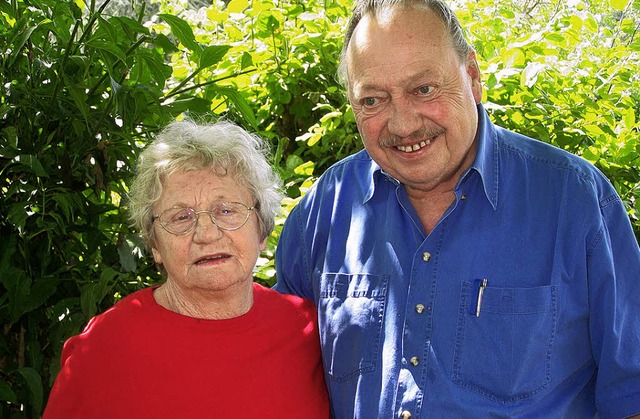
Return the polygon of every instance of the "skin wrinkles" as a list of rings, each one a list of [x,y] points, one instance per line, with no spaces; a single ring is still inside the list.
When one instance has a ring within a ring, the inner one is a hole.
[[[431,230],[454,199],[453,190],[460,176],[474,161],[476,149],[475,139],[478,121],[476,104],[480,103],[482,92],[480,75],[474,53],[470,54],[465,62],[461,61],[446,34],[444,26],[434,14],[407,7],[384,15],[379,21],[372,15],[365,16],[356,27],[346,54],[349,83],[349,97],[366,150],[383,170],[402,182],[427,231]]]
[[[265,241],[260,239],[258,217],[253,211],[246,224],[237,230],[231,231],[219,229],[206,214],[200,214],[196,227],[186,235],[174,235],[166,231],[158,222],[153,223],[157,240],[152,250],[155,262],[163,265],[167,272],[167,280],[154,294],[158,303],[173,311],[198,318],[225,318],[236,317],[247,312],[252,305],[252,291],[253,269],[260,253],[265,248]],[[254,202],[247,188],[239,184],[230,176],[219,177],[211,168],[198,171],[182,171],[174,173],[166,179],[163,195],[154,209],[154,215],[174,206],[186,206],[199,210],[207,210],[224,201],[240,202],[251,207]]]

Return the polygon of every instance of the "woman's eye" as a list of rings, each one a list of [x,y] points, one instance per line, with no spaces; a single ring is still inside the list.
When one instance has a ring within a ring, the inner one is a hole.
[[[177,216],[173,219],[176,221],[187,221],[191,219],[192,217],[192,215],[191,214],[187,212],[183,212],[176,215]]]

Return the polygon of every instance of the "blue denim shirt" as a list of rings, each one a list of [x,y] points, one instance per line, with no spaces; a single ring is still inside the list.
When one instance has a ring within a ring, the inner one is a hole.
[[[481,104],[477,159],[455,187],[456,199],[430,234],[426,234],[402,184],[382,172],[364,150],[330,167],[290,214],[283,229],[276,256],[277,290],[307,297],[317,303],[326,378],[335,418],[390,418],[410,414],[412,418],[526,417],[581,418],[591,417],[616,418],[640,412],[640,251],[622,202],[607,179],[589,163],[564,151],[492,125]]]

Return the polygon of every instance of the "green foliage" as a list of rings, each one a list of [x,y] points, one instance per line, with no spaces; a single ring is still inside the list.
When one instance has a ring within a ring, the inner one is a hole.
[[[0,279],[0,417],[39,417],[59,367],[58,362],[63,341],[80,330],[90,318],[132,291],[157,283],[161,279],[126,220],[126,195],[135,160],[152,133],[181,114],[225,116],[268,139],[274,147],[273,161],[283,177],[288,197],[255,274],[257,281],[272,285],[275,279],[273,256],[282,225],[291,208],[330,164],[362,148],[352,112],[335,78],[344,29],[350,6],[350,0],[230,0],[191,11],[184,0],[126,1],[130,15],[109,16],[110,0],[97,7],[78,0],[14,0],[0,3]],[[477,51],[485,85],[485,104],[493,119],[505,127],[560,146],[597,164],[613,182],[627,205],[636,233],[640,236],[637,201],[640,196],[639,151],[640,78],[639,0],[612,0],[605,2],[510,0],[460,0],[453,5]]]
[[[154,265],[140,262],[142,244],[127,224],[125,197],[135,161],[150,134],[182,112],[210,112],[210,102],[193,94],[193,76],[218,64],[230,48],[221,44],[204,46],[197,42],[188,24],[175,16],[163,16],[175,31],[172,35],[157,34],[144,25],[141,18],[109,17],[92,5],[80,10],[81,2],[52,0],[0,2],[0,93],[0,324],[0,417],[39,417],[57,370],[62,344],[68,337],[79,332],[89,318],[113,304],[121,296],[160,280]],[[177,54],[197,68],[176,83],[166,55]],[[222,92],[235,97],[237,93],[229,90]]]
[[[598,166],[613,183],[624,200],[638,237],[640,237],[640,221],[638,217],[638,200],[640,196],[640,119],[640,76],[637,70],[640,66],[640,2],[621,0],[606,2],[535,2],[511,0],[498,3],[483,0],[469,3],[459,15],[475,46],[485,81],[486,105],[495,121],[500,125],[555,145],[582,156]]]

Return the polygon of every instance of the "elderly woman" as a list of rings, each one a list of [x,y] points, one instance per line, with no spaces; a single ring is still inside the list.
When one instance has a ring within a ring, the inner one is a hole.
[[[140,156],[137,177],[130,190],[130,215],[167,279],[162,285],[141,290],[123,299],[108,311],[92,319],[83,333],[68,340],[63,349],[61,366],[43,418],[328,418],[329,410],[321,363],[315,308],[312,303],[297,297],[282,295],[253,282],[253,268],[273,228],[280,201],[279,181],[267,161],[264,146],[259,138],[228,122],[201,125],[189,121],[171,123]]]

